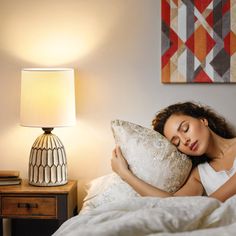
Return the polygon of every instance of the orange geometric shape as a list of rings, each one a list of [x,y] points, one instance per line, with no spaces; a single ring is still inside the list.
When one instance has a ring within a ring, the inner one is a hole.
[[[235,36],[234,32],[230,31],[226,37],[224,39],[224,44],[225,50],[231,57],[236,51],[236,34]]]
[[[211,83],[213,82],[210,78],[205,72],[202,68],[200,71],[196,76],[193,81],[193,82],[202,83]]]
[[[185,44],[193,53],[196,56],[200,62],[203,62],[205,59],[207,55],[214,46],[215,44],[215,42],[202,25],[201,24],[198,28],[191,36],[187,41]]]
[[[236,51],[236,36],[234,32],[230,31],[230,55],[232,56]]]
[[[170,61],[164,66],[166,67],[162,68],[162,82],[165,83],[170,83]]]

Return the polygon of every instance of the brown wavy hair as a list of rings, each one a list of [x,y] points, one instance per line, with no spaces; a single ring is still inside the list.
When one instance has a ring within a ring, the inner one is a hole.
[[[226,122],[225,118],[218,114],[212,109],[208,106],[203,106],[199,104],[197,104],[193,102],[184,102],[182,103],[177,103],[169,106],[165,108],[158,112],[152,122],[153,129],[163,135],[164,131],[164,127],[166,122],[170,116],[174,114],[185,115],[190,116],[196,118],[204,118],[208,120],[208,125],[211,130],[218,135],[224,138],[231,138],[235,137],[235,132],[233,128]],[[202,155],[202,158],[196,157],[189,157],[192,159],[194,166],[195,166],[200,163],[211,160],[207,157]]]

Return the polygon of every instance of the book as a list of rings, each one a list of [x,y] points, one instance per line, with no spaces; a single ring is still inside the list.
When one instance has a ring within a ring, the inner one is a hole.
[[[19,173],[20,175],[19,171],[15,170],[0,170],[0,179],[3,178],[14,178],[19,177]]]
[[[21,178],[17,177],[13,178],[15,177],[10,177],[6,178],[0,178],[0,186],[7,185],[16,185],[21,183]]]

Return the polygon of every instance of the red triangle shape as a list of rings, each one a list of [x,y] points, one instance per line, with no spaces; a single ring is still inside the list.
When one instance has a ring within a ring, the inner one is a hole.
[[[194,4],[196,8],[200,11],[201,14],[206,8],[212,1],[213,0],[194,0]]]
[[[193,82],[198,83],[211,83],[213,82],[210,78],[205,72],[202,68],[200,71],[196,76],[193,81]]]

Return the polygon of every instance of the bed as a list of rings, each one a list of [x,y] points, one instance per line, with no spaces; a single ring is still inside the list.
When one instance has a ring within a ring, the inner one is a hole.
[[[92,180],[88,185],[87,194],[84,200],[82,209],[78,215],[68,220],[55,232],[53,236],[74,236],[78,235],[85,236],[108,236],[117,235],[128,236],[155,235],[162,236],[177,235],[195,236],[204,235],[208,236],[236,235],[236,196],[233,196],[223,203],[215,199],[204,196],[159,198],[157,197],[142,197],[117,175],[115,173],[111,173]],[[161,135],[155,131],[127,121],[115,120],[111,124],[116,144],[120,146],[123,154],[127,161],[132,172],[140,178],[150,184],[170,193],[177,191],[184,183],[188,177],[192,168],[192,164],[188,157],[180,152],[167,140]]]
[[[93,235],[98,236],[114,235],[135,236],[148,235],[167,236],[172,235],[177,236],[179,235],[194,236],[204,235],[209,236],[236,235],[236,195],[223,203],[215,199],[206,197],[172,197],[163,199],[150,197],[133,197],[119,201],[119,200],[104,204],[96,208],[83,210],[76,216],[67,221],[57,230],[53,236],[74,236],[78,235],[89,236]]]

